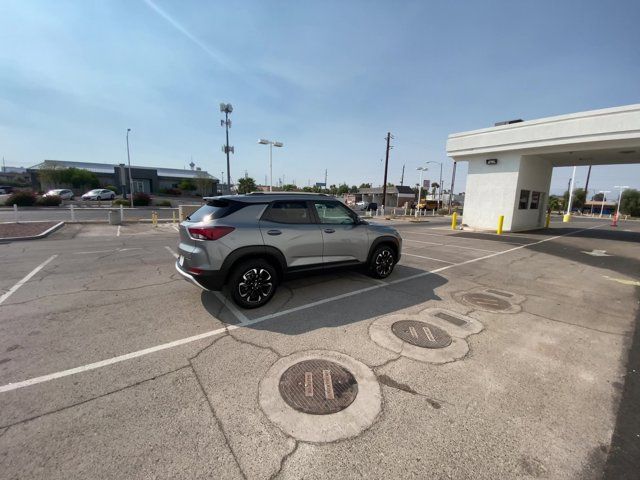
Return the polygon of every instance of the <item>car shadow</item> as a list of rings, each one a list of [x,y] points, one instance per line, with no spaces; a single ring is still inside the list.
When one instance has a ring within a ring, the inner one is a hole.
[[[276,304],[283,301],[277,295],[291,295],[275,309],[268,304],[258,309],[250,310],[239,309],[252,323],[247,323],[244,328],[281,333],[287,335],[300,335],[314,330],[326,328],[336,328],[420,305],[430,301],[438,302],[442,299],[434,292],[449,281],[438,274],[398,264],[392,275],[383,284],[363,277],[355,282],[350,276],[354,274],[349,272],[309,274],[304,278],[306,285],[301,288],[296,288],[297,279],[285,280],[272,300]],[[202,305],[209,314],[216,317],[221,308],[221,302],[215,293],[203,291],[201,295]],[[334,282],[343,282],[349,280],[348,287],[337,293]],[[313,296],[306,301],[309,292],[304,289],[323,289],[327,291],[325,296],[316,291]],[[227,302],[231,302],[228,292],[223,292]]]

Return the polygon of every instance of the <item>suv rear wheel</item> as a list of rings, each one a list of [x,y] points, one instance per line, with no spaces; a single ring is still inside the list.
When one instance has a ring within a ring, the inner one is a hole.
[[[239,264],[232,272],[229,279],[229,285],[232,297],[236,304],[244,308],[250,309],[259,307],[267,303],[274,294],[278,284],[277,272],[271,264],[260,258],[247,260]]]
[[[372,277],[377,278],[386,278],[391,274],[395,265],[395,253],[393,249],[386,245],[384,245],[377,248],[374,252],[369,263],[369,272]]]

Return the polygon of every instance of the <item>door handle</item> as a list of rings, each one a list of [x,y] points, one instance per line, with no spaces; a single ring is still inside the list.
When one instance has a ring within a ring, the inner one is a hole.
[[[267,234],[274,236],[279,235],[282,233],[280,230],[275,230],[275,229],[273,230],[269,230],[268,229]]]
[[[325,231],[323,232],[328,233],[334,233],[335,231],[334,229],[328,228],[323,230]]]

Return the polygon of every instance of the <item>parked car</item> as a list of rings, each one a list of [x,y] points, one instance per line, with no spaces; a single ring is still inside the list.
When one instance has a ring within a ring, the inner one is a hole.
[[[42,196],[48,197],[46,196],[58,196],[63,200],[72,200],[74,199],[74,195],[72,191],[68,189],[54,189],[47,192]]]
[[[364,211],[366,210],[368,206],[368,202],[362,201],[358,202],[356,202],[353,208],[354,210],[359,211]]]
[[[82,200],[113,200],[116,195],[113,191],[105,189],[94,189],[82,195]]]
[[[6,186],[2,185],[4,186],[0,186],[0,194],[10,194],[14,192],[14,187],[12,186]]]
[[[396,229],[382,225],[371,225],[360,219],[358,215],[335,198],[321,194],[252,193],[247,195],[206,198],[208,202],[180,224],[176,270],[188,280],[206,290],[221,290],[226,284],[235,303],[244,308],[254,308],[264,305],[272,298],[280,281],[293,272],[319,271],[340,267],[364,267],[370,275],[376,278],[384,278],[390,275],[401,254],[402,238]]]

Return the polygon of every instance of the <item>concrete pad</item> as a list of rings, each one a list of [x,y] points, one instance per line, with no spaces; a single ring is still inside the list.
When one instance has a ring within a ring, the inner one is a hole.
[[[186,368],[151,381],[141,383],[101,398],[56,412],[12,427],[0,437],[0,462],[2,466],[2,476],[6,478],[59,479],[80,478],[243,478],[216,420],[190,368]]]

